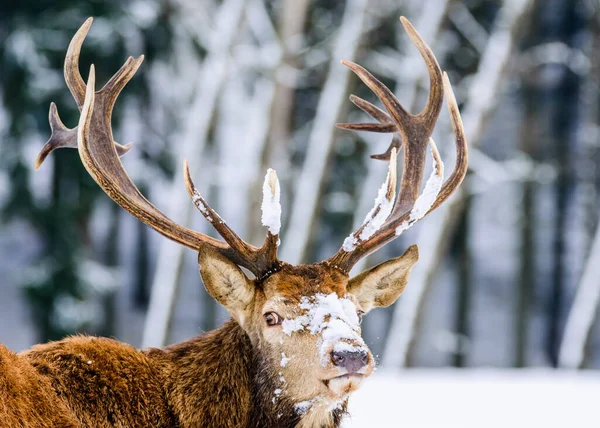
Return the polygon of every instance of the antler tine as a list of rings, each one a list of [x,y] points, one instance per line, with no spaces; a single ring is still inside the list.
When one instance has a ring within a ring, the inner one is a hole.
[[[409,36],[421,54],[427,66],[430,77],[430,91],[425,109],[416,115],[412,115],[405,110],[391,91],[363,67],[347,61],[341,61],[347,66],[374,92],[382,102],[396,126],[396,131],[400,133],[403,141],[408,142],[405,147],[404,156],[405,167],[402,177],[399,195],[392,213],[392,217],[397,217],[406,210],[411,208],[418,196],[425,163],[425,153],[428,142],[440,112],[443,100],[443,89],[442,72],[433,54],[427,45],[414,28],[403,16],[401,20]],[[369,127],[362,126],[362,130],[370,130]],[[376,157],[384,157],[387,152]],[[397,140],[393,140],[392,144],[397,144]],[[378,126],[374,124],[371,128]]]
[[[416,115],[424,126],[432,131],[441,111],[444,92],[443,91],[442,73],[436,58],[429,47],[411,23],[402,15],[400,19],[407,33],[419,51],[428,69],[430,80],[430,89],[426,105],[422,111]]]
[[[68,128],[62,122],[58,114],[56,105],[53,101],[50,106],[49,115],[49,121],[51,129],[51,136],[38,155],[35,162],[35,169],[37,170],[52,151],[59,148],[77,148],[77,130]]]
[[[402,132],[406,132],[405,129],[414,121],[410,120],[414,117],[407,112],[388,88],[363,67],[350,61],[342,60],[341,62],[350,69],[374,92],[384,105],[389,114],[389,115],[396,125],[396,131]]]
[[[376,197],[374,206],[366,216],[360,228],[345,239],[342,249],[348,253],[355,251],[360,244],[370,239],[379,229],[385,222],[392,210],[396,193],[397,171],[397,152],[395,148],[392,148],[391,153],[387,176]],[[340,267],[337,263],[333,263],[337,266]]]
[[[177,225],[156,208],[142,195],[126,173],[121,162],[114,149],[106,131],[106,125],[103,115],[96,112],[95,75],[94,68],[92,64],[87,85],[86,95],[82,109],[78,129],[78,150],[83,164],[88,172],[101,188],[116,202],[133,215],[164,235],[173,240],[196,250],[207,243],[226,250],[227,246],[222,242]]]
[[[359,131],[365,131],[379,133],[395,133],[397,130],[397,126],[388,114],[364,99],[351,94],[350,100],[363,111],[381,123],[358,123],[354,124],[346,123],[337,123],[336,128]],[[399,134],[394,134],[392,141],[384,153],[371,155],[372,159],[389,161],[393,147],[398,151],[402,146],[402,140]]]
[[[381,123],[385,123],[392,124],[393,122],[389,114],[382,110],[377,107],[371,103],[355,95],[351,95],[349,99],[354,104],[366,113]]]
[[[86,90],[85,83],[79,71],[79,59],[81,48],[94,19],[89,17],[78,30],[72,39],[68,47],[64,67],[64,77],[67,85],[77,104],[80,110],[84,102]]]
[[[400,148],[402,141],[412,137],[413,140],[420,140],[426,143],[432,132],[441,110],[444,92],[443,87],[442,74],[438,63],[433,53],[411,23],[404,17],[399,18],[411,40],[419,51],[427,66],[430,79],[430,89],[426,106],[418,115],[412,115],[405,110],[391,91],[363,67],[348,61],[341,62],[348,67],[375,93],[385,106],[389,113],[384,112],[368,102],[355,96],[351,96],[351,101],[368,114],[380,122],[379,124],[368,123],[348,124],[336,124],[338,128],[351,130],[383,133],[400,132],[402,139],[394,138],[391,144],[384,153],[370,156],[375,159],[389,160],[392,147]],[[404,175],[401,190],[409,189],[409,192],[403,192],[399,197],[394,213],[398,213],[414,202],[418,194],[418,185],[422,177],[417,173],[415,177]],[[424,149],[416,150],[416,156],[422,164],[424,160]],[[408,153],[404,155],[406,161]]]
[[[277,253],[278,231],[274,235],[269,227],[265,242],[261,248],[254,247],[241,239],[227,224],[214,209],[210,207],[197,189],[192,180],[187,161],[185,159],[183,165],[185,183],[189,195],[197,208],[227,243],[232,248],[229,257],[236,263],[247,268],[251,271],[260,279],[262,275],[277,269],[280,263],[277,258]]]
[[[77,147],[83,164],[88,172],[105,193],[131,214],[166,237],[197,251],[206,246],[211,246],[233,262],[252,271],[259,278],[279,268],[280,264],[276,257],[278,234],[268,233],[264,245],[259,249],[245,242],[229,228],[213,209],[209,207],[197,191],[191,179],[187,162],[184,163],[185,181],[189,192],[196,205],[202,213],[213,225],[226,242],[199,233],[176,224],[159,210],[144,197],[129,177],[118,156],[131,147],[117,145],[112,138],[111,119],[113,107],[120,92],[137,71],[143,60],[143,56],[136,59],[130,57],[120,69],[99,92],[95,92],[95,67],[91,66],[87,86],[83,82],[77,68],[77,60],[82,43],[92,21],[88,19],[76,34],[70,45],[65,67],[65,75],[76,101],[81,102],[81,115],[77,129],[68,129],[61,122],[53,103],[50,109],[50,121],[53,132],[51,138],[41,151],[37,161],[38,166],[51,151],[60,147]]]
[[[363,111],[381,123],[339,123],[335,126],[341,129],[361,131],[366,131],[380,133],[389,133],[396,132],[397,128],[388,114],[369,102],[361,98],[351,94],[350,101],[352,102]]]
[[[390,90],[361,66],[347,62],[343,62],[379,97],[390,116],[363,100],[354,103],[381,123],[377,124],[361,124],[357,126],[342,124],[342,128],[380,132],[388,116],[393,122],[397,133],[385,153],[373,156],[378,159],[395,158],[396,151],[404,142],[404,167],[398,196],[385,222],[379,225],[376,231],[368,236],[362,235],[361,229],[348,237],[340,250],[326,262],[339,267],[348,272],[358,260],[392,240],[441,204],[461,183],[466,172],[467,157],[466,142],[459,112],[447,75],[442,73],[436,59],[427,45],[407,19],[401,17],[402,24],[426,63],[430,78],[430,91],[425,108],[418,115],[411,115],[403,108]],[[454,171],[448,180],[443,184],[443,164],[431,135],[442,107],[444,92],[447,96],[456,140],[457,159]],[[433,171],[426,183],[423,192],[419,193],[425,165],[426,149],[430,144],[433,161]]]
[[[391,155],[392,151],[395,148],[398,152],[402,146],[402,140],[400,136],[401,135],[396,134],[392,137],[392,141],[391,143],[384,153],[371,155],[370,157],[373,159],[380,160],[386,160],[384,161],[390,160]]]
[[[102,95],[104,99],[104,112],[110,124],[110,120],[116,99],[124,87],[135,74],[141,65],[144,59],[144,55],[142,55],[136,59],[130,56],[123,65],[104,86],[99,92],[99,95]]]
[[[88,18],[76,33],[69,45],[65,59],[64,70],[65,81],[80,110],[85,100],[86,86],[79,72],[79,57],[82,45],[94,18]],[[38,155],[35,162],[35,169],[38,169],[50,153],[57,149],[64,148],[77,148],[77,127],[71,129],[65,126],[58,114],[56,104],[51,102],[49,113],[49,121],[52,133],[50,138],[46,143]],[[112,139],[112,131],[110,127],[111,115],[115,100],[121,90],[134,74],[143,60],[143,56],[135,60],[130,57],[120,69],[97,95],[97,101],[103,102],[106,121],[109,125],[109,131]],[[113,140],[113,144],[118,156],[123,156],[133,147],[133,143],[122,145]]]
[[[56,104],[53,101],[50,106],[49,115],[49,121],[51,129],[51,136],[41,150],[36,158],[34,167],[37,171],[50,153],[57,149],[64,148],[68,148],[77,149],[77,127],[71,129],[65,126],[58,115]],[[113,144],[118,155],[120,157],[124,156],[133,147],[133,143],[122,145],[113,141]]]
[[[467,173],[468,167],[468,148],[462,121],[454,93],[446,71],[443,74],[443,82],[446,99],[455,138],[456,154],[455,168],[449,177],[443,185],[436,199],[429,210],[429,213],[439,206],[459,187]]]

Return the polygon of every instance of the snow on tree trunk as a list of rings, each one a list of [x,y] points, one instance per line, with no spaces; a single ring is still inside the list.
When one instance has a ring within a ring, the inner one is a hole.
[[[586,265],[571,309],[565,326],[565,330],[559,353],[559,367],[576,369],[582,367],[585,361],[585,351],[596,319],[598,315],[598,309],[600,305],[600,265],[600,227],[598,227],[594,239]]]

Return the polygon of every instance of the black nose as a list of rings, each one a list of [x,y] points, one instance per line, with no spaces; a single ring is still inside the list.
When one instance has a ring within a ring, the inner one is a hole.
[[[368,353],[365,351],[334,351],[331,355],[332,361],[334,365],[344,368],[350,373],[356,373],[365,366],[368,362]]]

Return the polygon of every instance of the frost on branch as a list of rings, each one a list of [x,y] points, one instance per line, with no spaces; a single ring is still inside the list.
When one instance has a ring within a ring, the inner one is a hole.
[[[444,164],[440,157],[436,146],[434,140],[430,137],[430,149],[433,160],[433,169],[431,174],[426,183],[422,192],[415,202],[412,209],[408,220],[399,225],[396,229],[396,236],[401,234],[426,215],[434,203],[440,191],[443,184],[444,172]]]
[[[267,227],[269,232],[273,235],[278,235],[281,227],[281,213],[282,211],[280,201],[280,185],[275,170],[271,169],[268,169],[263,185],[263,198],[261,207],[262,213],[261,222],[262,220],[262,225]]]
[[[391,152],[389,167],[387,176],[385,181],[379,190],[373,207],[366,216],[359,231],[361,233],[356,237],[357,232],[353,233],[344,240],[343,247],[344,251],[349,252],[354,250],[359,241],[364,241],[372,237],[382,226],[392,211],[396,195],[395,192],[397,177],[396,173],[397,159],[397,151],[394,147]]]

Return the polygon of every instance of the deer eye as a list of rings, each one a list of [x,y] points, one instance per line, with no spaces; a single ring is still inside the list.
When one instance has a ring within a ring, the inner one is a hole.
[[[361,324],[363,319],[364,313],[365,312],[360,310],[358,311],[357,312],[358,320],[359,324]]]
[[[273,312],[268,312],[264,314],[264,315],[266,323],[268,326],[274,326],[279,325],[281,324],[283,320],[282,319],[277,313]]]

